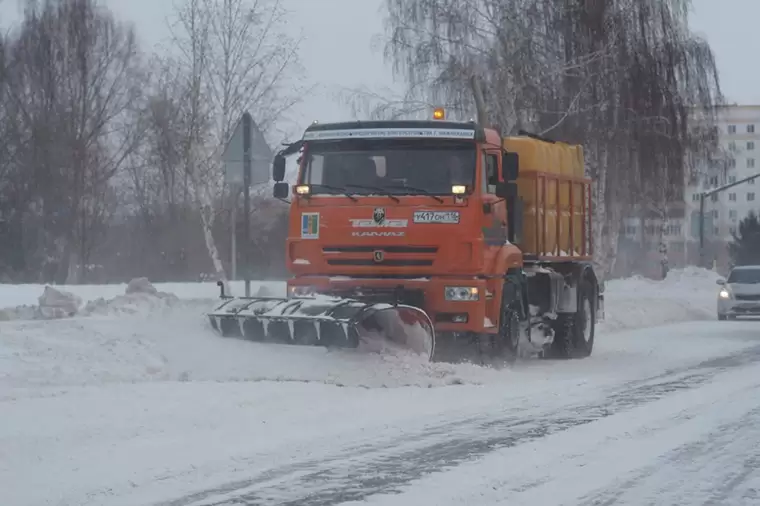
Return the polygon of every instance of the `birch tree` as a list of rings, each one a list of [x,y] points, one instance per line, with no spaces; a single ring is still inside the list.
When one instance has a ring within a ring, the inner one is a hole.
[[[178,9],[172,31],[174,55],[167,59],[169,66],[177,70],[183,83],[181,89],[172,91],[174,104],[181,104],[181,156],[201,220],[205,243],[216,274],[221,279],[226,279],[225,270],[213,231],[215,221],[223,207],[225,198],[221,153],[243,111],[250,111],[261,131],[272,133],[274,128],[301,99],[304,89],[299,83],[301,69],[298,55],[299,39],[289,36],[285,29],[286,13],[279,0],[187,0]],[[231,209],[235,209],[240,188],[235,188],[230,193]],[[156,90],[160,94],[166,91],[165,83]]]
[[[694,145],[708,152],[715,151],[715,107],[721,100],[717,71],[710,47],[691,33],[687,23],[689,0],[614,0],[593,3],[582,0],[386,0],[387,55],[415,98],[452,104],[452,114],[465,119],[476,115],[483,125],[497,125],[507,136],[523,129],[584,145],[589,175],[595,179],[596,227],[594,235],[598,262],[606,273],[612,268],[622,219],[645,201],[660,209],[681,198]],[[689,119],[695,108],[701,112],[706,128],[693,129]],[[478,108],[476,97],[482,92],[483,101]]]

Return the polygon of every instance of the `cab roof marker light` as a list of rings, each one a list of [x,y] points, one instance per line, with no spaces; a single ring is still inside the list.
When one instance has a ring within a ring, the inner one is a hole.
[[[435,108],[433,112],[433,119],[438,120],[444,120],[445,118],[445,112],[444,108]]]
[[[363,129],[320,130],[306,131],[303,137],[303,141],[336,140],[359,139],[389,139],[398,138],[407,139],[414,138],[427,139],[431,138],[448,139],[463,139],[470,140],[475,139],[476,135],[475,129],[471,128],[464,128],[460,129],[452,128],[368,128]]]
[[[309,185],[296,185],[295,188],[295,193],[299,195],[306,195],[310,194],[310,189]]]
[[[464,185],[453,185],[451,189],[452,193],[456,195],[461,195],[466,193],[467,187]]]

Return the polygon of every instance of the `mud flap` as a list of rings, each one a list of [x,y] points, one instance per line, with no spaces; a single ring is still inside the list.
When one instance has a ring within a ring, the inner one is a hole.
[[[384,353],[396,349],[405,349],[431,360],[434,354],[435,334],[431,320],[423,310],[412,306],[383,304],[371,304],[352,299],[321,296],[308,297],[278,298],[273,297],[225,298],[208,316],[211,326],[223,336],[242,337],[255,341],[300,345],[310,345],[355,348]]]

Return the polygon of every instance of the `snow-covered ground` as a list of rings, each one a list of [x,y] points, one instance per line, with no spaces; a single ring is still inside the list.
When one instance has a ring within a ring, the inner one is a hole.
[[[679,497],[668,480],[696,479],[701,458],[716,479],[731,474],[738,485],[715,500],[740,499],[755,484],[738,478],[760,447],[760,433],[739,423],[760,407],[749,389],[760,386],[760,335],[755,322],[716,322],[715,317],[716,275],[707,270],[675,271],[663,282],[632,279],[609,282],[606,291],[606,322],[599,328],[594,356],[581,361],[525,361],[503,371],[471,365],[429,364],[410,359],[312,348],[265,345],[216,337],[201,314],[212,306],[218,289],[211,283],[156,285],[179,296],[162,304],[133,305],[131,313],[109,306],[95,315],[51,321],[19,320],[0,322],[0,484],[3,505],[338,504],[353,500],[395,504],[614,504],[614,491],[623,504],[687,504],[706,483]],[[43,287],[0,285],[0,308],[35,303]],[[124,294],[125,285],[100,287],[62,287],[88,301]],[[736,463],[727,462],[732,445],[722,426],[746,440]],[[678,469],[676,457],[683,453],[691,468]],[[267,291],[281,293],[282,284],[266,284]]]

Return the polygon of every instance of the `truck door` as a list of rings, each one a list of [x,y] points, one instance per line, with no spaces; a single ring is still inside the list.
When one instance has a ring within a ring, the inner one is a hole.
[[[483,150],[481,160],[481,192],[483,196],[483,229],[484,239],[487,245],[501,247],[507,242],[507,225],[506,202],[495,195],[496,185],[499,180],[501,158],[499,150]]]

